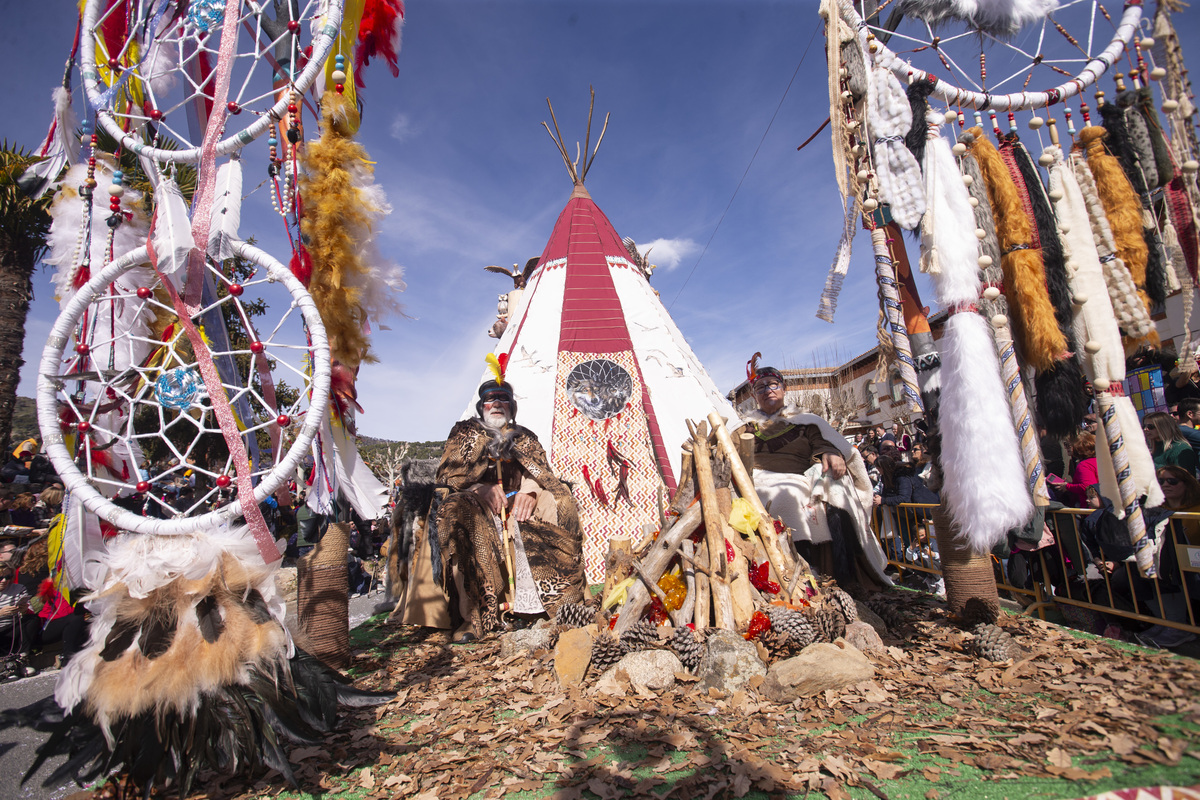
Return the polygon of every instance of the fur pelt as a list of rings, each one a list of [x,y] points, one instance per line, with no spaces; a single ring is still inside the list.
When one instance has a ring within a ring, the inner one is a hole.
[[[1013,36],[1026,25],[1044,18],[1058,7],[1058,0],[902,0],[897,9],[907,16],[916,18],[934,25],[941,25],[951,20],[955,20],[995,36]]]
[[[912,120],[912,125],[909,131],[905,136],[905,145],[913,155],[918,164],[924,165],[925,161],[925,150],[929,127],[927,116],[929,111],[928,96],[932,93],[934,86],[932,81],[926,79],[910,83],[906,92],[910,105]],[[927,203],[932,202],[932,198],[927,192],[926,197]]]
[[[990,263],[980,264],[980,276],[983,283],[988,286],[1003,287],[1003,276],[1000,251],[986,185],[976,159],[970,151],[975,136],[967,130],[960,135],[958,141],[966,145],[969,151],[960,158],[962,173],[972,179],[968,190],[970,197],[975,200],[974,217],[976,228],[984,231],[984,238],[979,242],[980,256],[987,257]],[[980,312],[989,320],[998,314],[1008,315],[1008,305],[1003,290],[995,300],[989,300],[981,296],[978,301]]]
[[[878,56],[869,79],[872,90],[869,95],[868,119],[873,146],[875,171],[881,200],[889,204],[894,221],[902,228],[912,230],[918,226],[925,209],[926,199],[918,162],[904,145],[903,138],[910,130],[912,123],[912,111],[902,86],[882,56]]]
[[[995,146],[984,136],[981,128],[976,127],[969,129],[975,139],[970,148],[977,160],[986,184],[1002,252],[1001,264],[1004,272],[1005,293],[1009,295],[1013,326],[1024,360],[1040,372],[1050,370],[1066,351],[1066,340],[1056,322],[1054,310],[1047,292],[1044,269],[1039,253],[1033,249],[1033,227],[1023,208],[1015,184]]]
[[[1125,91],[1117,96],[1117,105],[1123,112],[1123,120],[1125,128],[1125,144],[1129,149],[1126,154],[1118,156],[1127,170],[1134,169],[1129,178],[1140,196],[1159,185],[1158,166],[1154,158],[1154,150],[1146,120],[1136,109],[1137,96],[1135,91]]]
[[[1158,188],[1166,185],[1174,177],[1175,170],[1169,146],[1162,128],[1161,121],[1154,103],[1153,91],[1148,87],[1143,87],[1137,91],[1135,108],[1145,121],[1148,135],[1150,140],[1152,154],[1159,180],[1150,188]]]
[[[374,182],[373,169],[363,146],[352,140],[346,130],[351,110],[345,97],[329,90],[321,101],[322,137],[303,148],[304,173],[299,185],[306,209],[301,225],[312,261],[312,277],[308,288],[325,324],[333,358],[355,370],[362,361],[373,361],[368,342],[369,324],[399,310],[393,294],[404,289],[400,268],[386,261],[378,251],[377,237],[383,218],[391,211],[381,187]]]

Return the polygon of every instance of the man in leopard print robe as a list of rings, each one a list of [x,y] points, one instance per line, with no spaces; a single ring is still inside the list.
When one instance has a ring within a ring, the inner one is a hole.
[[[516,405],[510,384],[488,381],[479,388],[478,417],[458,422],[451,431],[437,472],[436,484],[448,486],[452,493],[439,506],[436,526],[442,569],[437,578],[449,597],[451,613],[459,624],[453,637],[456,642],[469,641],[496,629],[500,623],[499,605],[506,599],[506,562],[498,529],[501,507],[518,522],[525,552],[544,607],[552,615],[560,603],[580,601],[586,586],[582,556],[582,536],[577,508],[569,488],[552,473],[543,447],[531,431],[514,423]]]

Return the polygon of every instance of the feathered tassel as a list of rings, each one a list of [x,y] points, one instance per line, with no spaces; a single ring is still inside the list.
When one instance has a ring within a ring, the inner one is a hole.
[[[392,77],[399,77],[398,59],[405,9],[402,0],[366,0],[358,32],[358,45],[355,51],[355,81],[359,88],[364,87],[363,70],[369,63],[371,58],[382,56],[388,62]]]
[[[1025,361],[1039,371],[1046,371],[1052,368],[1066,350],[1066,341],[1056,322],[1054,309],[1047,292],[1044,269],[1039,253],[1033,249],[1033,227],[1023,208],[1016,187],[1000,155],[990,141],[985,138],[981,128],[973,127],[969,132],[975,137],[971,147],[987,187],[999,243],[1001,247],[1005,289],[1011,300],[1010,308],[1015,330]]]
[[[58,177],[65,167],[74,166],[77,162],[78,141],[75,136],[75,129],[78,124],[73,111],[71,93],[62,86],[53,91],[54,116],[46,137],[34,153],[44,159],[25,170],[18,182],[22,189],[29,197],[37,199],[56,186]]]
[[[930,127],[924,163],[929,202],[925,217],[933,219],[929,238],[922,241],[922,247],[936,253],[942,268],[933,278],[939,304],[952,309],[941,342],[941,390],[938,420],[941,440],[940,462],[943,474],[942,497],[961,531],[976,552],[987,552],[1013,527],[1020,527],[1033,513],[1015,429],[995,424],[1009,415],[995,349],[986,321],[963,304],[973,304],[981,289],[978,274],[979,240],[975,234],[975,221],[968,194],[947,142],[938,135],[936,125]]]
[[[328,91],[322,99],[322,136],[304,148],[304,174],[300,186],[306,209],[301,225],[312,261],[312,275],[309,289],[325,323],[333,358],[355,369],[365,360],[373,361],[367,338],[369,322],[400,311],[394,294],[404,288],[401,269],[380,256],[376,239],[382,220],[390,210],[381,188],[375,184],[371,165],[362,146],[350,139],[345,126],[347,103],[345,96]]]
[[[214,191],[212,211],[207,250],[210,257],[222,262],[235,256],[233,247],[238,238],[242,200],[242,183],[243,175],[240,157],[233,157],[218,169]]]
[[[56,268],[53,281],[60,309],[89,278],[109,263],[108,238],[111,231],[107,224],[108,210],[101,201],[90,203],[79,194],[78,188],[87,178],[87,164],[81,163],[70,168],[64,176],[50,208],[51,228],[47,241],[48,253],[43,262]],[[122,199],[122,209],[131,215],[116,228],[112,243],[113,259],[145,244],[149,226],[141,193],[127,186]],[[108,197],[115,163],[109,154],[96,152],[94,198]]]
[[[1006,138],[1004,147],[1008,148],[1017,169],[1013,182],[1029,201],[1046,276],[1048,295],[1055,310],[1055,318],[1064,336],[1068,353],[1053,369],[1040,374],[1035,379],[1039,419],[1050,434],[1058,438],[1068,438],[1076,432],[1091,402],[1077,356],[1077,349],[1072,330],[1073,306],[1061,241],[1052,209],[1039,175],[1028,152],[1015,136]]]
[[[1077,154],[1073,154],[1071,165],[1086,207],[1091,231],[1104,276],[1104,281],[1116,319],[1125,336],[1134,342],[1146,339],[1154,333],[1154,327],[1146,305],[1139,293],[1130,272],[1116,252],[1116,245],[1108,219],[1098,193],[1093,173],[1088,163]]]
[[[1148,258],[1148,248],[1143,234],[1141,205],[1131,183],[1117,158],[1106,151],[1103,142],[1107,134],[1105,127],[1090,126],[1080,130],[1078,142],[1085,154],[1116,245],[1116,253],[1129,270],[1143,302],[1150,308],[1150,299],[1146,293],[1146,270]],[[1119,115],[1119,109],[1112,109]]]
[[[919,224],[926,202],[919,164],[904,144],[904,138],[912,126],[912,111],[902,85],[881,58],[871,74],[873,89],[870,95],[868,117],[875,155],[874,161],[880,199],[889,204],[893,218],[903,229],[914,230]]]
[[[1015,35],[1026,25],[1045,18],[1059,6],[1058,0],[1007,0],[1003,2],[984,2],[980,0],[902,0],[896,9],[906,16],[917,18],[932,25],[939,25],[951,20],[957,20],[982,32],[1001,37]]]

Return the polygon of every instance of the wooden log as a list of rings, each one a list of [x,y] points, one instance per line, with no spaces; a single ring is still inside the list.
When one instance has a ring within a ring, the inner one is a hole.
[[[755,436],[750,433],[743,432],[738,435],[737,446],[738,454],[748,475],[752,476],[755,466],[755,451],[754,446]]]
[[[739,458],[735,458],[736,450],[728,431],[721,422],[721,418],[714,412],[708,416],[723,452],[730,455],[733,481],[741,496],[748,501],[759,515],[758,537],[765,549],[772,567],[781,582],[791,575],[797,562],[805,562],[799,556],[793,557],[791,553],[779,547],[773,520],[767,513],[755,490],[752,479]],[[805,563],[801,572],[810,573],[809,566]]]
[[[632,575],[632,552],[629,538],[615,536],[609,539],[605,567],[605,582],[602,597],[609,597],[613,587]]]
[[[696,601],[696,576],[693,564],[695,556],[695,546],[689,537],[681,542],[680,553],[683,563],[683,575],[687,594],[683,604],[680,609],[672,614],[673,621],[676,627],[682,627],[693,621]]]
[[[668,530],[663,532],[648,550],[639,565],[647,580],[655,584],[666,570],[671,560],[679,549],[680,543],[693,532],[702,522],[701,506],[697,503],[689,507]],[[642,580],[635,582],[628,588],[625,602],[618,610],[620,615],[614,629],[618,636],[638,621],[650,601],[651,593]]]
[[[729,565],[731,572],[729,579],[733,612],[738,631],[748,626],[754,611],[753,587],[751,583],[749,561],[745,551],[748,545],[739,533],[728,524],[732,500],[730,487],[716,488],[716,495],[724,537],[735,546],[735,562]]]
[[[678,513],[691,502],[694,496],[693,475],[692,443],[690,438],[683,443],[681,450],[681,468],[679,480],[676,491],[671,499],[670,508]]]
[[[696,631],[702,631],[710,626],[711,613],[710,608],[710,582],[708,576],[697,571],[695,575],[696,587],[696,599],[693,618]],[[702,542],[696,550],[696,562],[707,562],[708,558],[707,545]]]
[[[709,448],[706,436],[702,436],[698,425],[696,437],[692,440],[696,482],[704,520],[710,567],[710,591],[712,596],[714,612],[714,627],[726,630],[737,630],[731,591],[728,581],[729,570],[726,561],[725,534],[713,480]]]

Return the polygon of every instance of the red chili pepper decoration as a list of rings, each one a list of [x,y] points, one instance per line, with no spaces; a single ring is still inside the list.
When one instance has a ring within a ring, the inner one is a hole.
[[[770,567],[769,562],[764,561],[761,565],[752,561],[750,567],[750,579],[753,586],[761,592],[773,594],[778,594],[781,589],[779,584],[770,580]]]
[[[593,495],[602,505],[607,506],[608,500],[601,483],[598,478],[593,483],[588,466],[586,464],[581,466],[581,470],[585,483],[587,484]]]
[[[732,544],[728,539],[724,540],[726,550],[727,564],[732,564],[736,563],[736,554]]]
[[[654,595],[650,607],[644,615],[644,619],[650,620],[657,626],[664,624],[670,618],[660,598]]]
[[[607,626],[609,630],[613,630],[617,622],[620,613],[614,613],[610,618]]]
[[[745,640],[751,640],[755,639],[763,633],[771,629],[771,623],[769,617],[761,611],[756,611],[751,618],[748,629],[744,636]]]
[[[778,519],[773,520],[773,521],[776,534],[782,534],[786,531],[786,527],[782,521]]]

